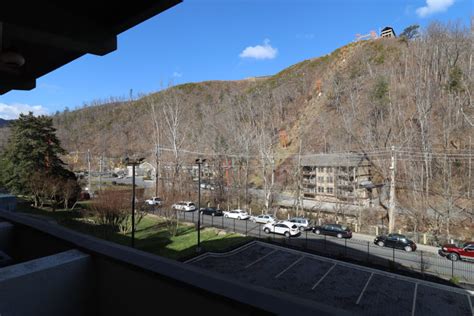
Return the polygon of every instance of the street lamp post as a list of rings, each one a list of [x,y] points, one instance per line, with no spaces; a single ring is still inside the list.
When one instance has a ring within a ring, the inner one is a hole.
[[[201,185],[200,187],[201,181],[201,166],[204,162],[205,164],[206,159],[199,159],[201,158],[195,160],[195,161],[198,166],[198,221],[197,240],[197,249],[196,249],[198,253],[201,251],[200,244],[200,217],[201,219],[200,208],[201,198],[200,194],[201,190],[200,191]]]
[[[144,158],[131,159],[132,158],[127,157],[123,160],[127,166],[132,166],[132,222],[131,241],[131,245],[134,249],[135,245],[135,170],[136,166],[141,164],[143,162]]]

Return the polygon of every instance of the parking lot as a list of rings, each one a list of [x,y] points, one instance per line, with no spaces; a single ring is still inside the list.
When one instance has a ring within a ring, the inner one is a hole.
[[[453,277],[457,277],[463,285],[474,291],[474,264],[466,261],[458,261],[454,262],[438,255],[437,252],[419,250],[410,252],[376,245],[373,241],[364,240],[355,238],[347,239],[323,235],[317,235],[310,231],[306,231],[297,237],[287,238],[282,235],[263,233],[264,224],[254,223],[250,221],[225,218],[221,216],[216,217],[205,215],[201,215],[201,227],[210,226],[244,234],[246,236],[251,236],[263,240],[268,239],[272,241],[300,248],[306,251],[313,252],[326,256],[339,258],[343,257],[360,262],[368,263],[381,267],[403,271],[416,271],[422,276],[430,276],[447,280]],[[179,212],[180,219],[186,221],[197,223],[197,212]]]
[[[190,264],[225,275],[234,280],[286,293],[305,300],[339,308],[347,311],[352,314],[371,315],[473,315],[473,301],[472,294],[463,289],[450,287],[351,264],[257,241],[254,241],[231,252],[218,254],[206,253],[187,262]]]

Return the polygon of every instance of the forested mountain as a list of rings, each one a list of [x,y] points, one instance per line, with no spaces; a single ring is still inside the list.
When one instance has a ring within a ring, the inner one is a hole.
[[[341,48],[328,55],[301,62],[272,76],[236,81],[213,81],[180,85],[135,100],[98,104],[74,111],[67,111],[55,116],[54,121],[63,144],[68,150],[83,152],[89,149],[96,154],[117,157],[127,152],[153,153],[155,149],[155,127],[157,122],[161,133],[161,147],[174,148],[173,135],[178,149],[214,153],[238,154],[243,152],[241,139],[248,129],[253,134],[249,153],[258,154],[258,129],[269,136],[269,142],[279,154],[296,153],[301,139],[303,153],[382,149],[388,149],[392,146],[418,149],[422,151],[468,149],[473,122],[472,87],[472,40],[468,30],[433,23],[421,38],[413,40],[394,38],[355,42]],[[290,145],[284,148],[277,141],[280,130],[286,130]]]
[[[7,120],[0,118],[0,128],[7,126],[8,126],[8,125],[10,122],[10,120]]]
[[[432,24],[417,39],[391,38],[354,42],[336,50],[331,54],[298,63],[272,76],[233,81],[213,81],[180,85],[130,101],[119,101],[93,105],[74,111],[67,111],[54,116],[54,122],[63,146],[69,151],[79,153],[69,158],[70,164],[82,164],[88,149],[95,155],[118,158],[128,154],[142,155],[153,163],[157,146],[162,148],[161,162],[176,169],[191,162],[201,153],[216,161],[229,160],[240,165],[250,179],[267,189],[288,186],[288,177],[294,180],[297,176],[297,154],[358,151],[367,153],[373,163],[374,182],[385,183],[389,177],[391,147],[395,147],[397,156],[397,189],[399,200],[413,215],[413,225],[422,225],[423,212],[416,211],[430,209],[440,214],[438,219],[449,219],[455,212],[472,210],[472,186],[471,163],[474,116],[472,68],[473,40],[469,30],[453,25]]]

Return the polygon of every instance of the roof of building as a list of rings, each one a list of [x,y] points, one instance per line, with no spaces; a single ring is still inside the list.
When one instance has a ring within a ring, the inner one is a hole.
[[[1,1],[0,6],[0,95],[13,89],[24,90],[30,90],[36,87],[36,79],[88,53],[103,56],[117,49],[117,35],[181,2],[183,0],[166,0],[156,1],[136,0],[123,5],[118,2],[106,2],[87,0],[81,2],[52,0],[48,1],[34,1],[26,3],[19,1]]]
[[[356,153],[340,153],[338,154],[318,154],[303,156],[301,160],[301,165],[304,166],[327,167],[350,166],[358,166],[362,164],[367,164],[369,161],[368,157],[364,154]]]

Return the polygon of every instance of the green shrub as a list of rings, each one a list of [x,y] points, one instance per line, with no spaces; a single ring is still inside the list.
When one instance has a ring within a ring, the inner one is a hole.
[[[454,284],[457,285],[461,282],[460,281],[459,277],[455,276],[453,276],[449,281]]]

